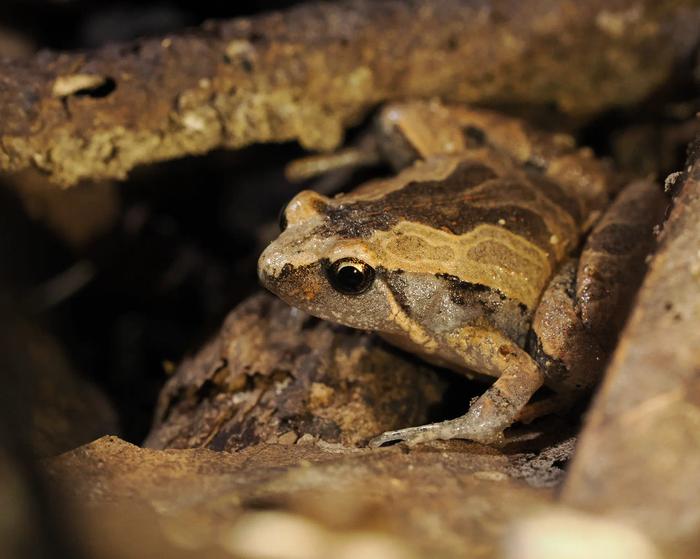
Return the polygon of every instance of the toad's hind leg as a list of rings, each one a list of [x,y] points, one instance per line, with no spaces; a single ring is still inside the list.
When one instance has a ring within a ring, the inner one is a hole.
[[[644,273],[646,255],[653,250],[653,226],[660,221],[667,202],[658,187],[647,181],[636,181],[625,188],[596,225],[587,240],[578,263],[572,259],[563,264],[545,291],[533,318],[529,351],[540,365],[544,373],[547,385],[556,391],[560,402],[569,402],[596,383],[616,342]],[[532,409],[524,411],[522,420],[532,419]]]
[[[539,364],[545,376],[546,384],[557,393],[552,398],[562,401],[586,390],[596,381],[604,364],[605,355],[593,333],[588,330],[580,319],[575,297],[577,261],[571,258],[563,264],[550,282],[544,293],[533,317],[529,346],[529,352]],[[524,410],[521,419],[527,421],[536,418],[531,410]]]
[[[637,290],[642,281],[646,267],[646,258],[654,249],[654,227],[662,222],[668,202],[659,185],[649,180],[639,180],[629,184],[617,197],[590,234],[583,249],[578,266],[576,282],[576,299],[580,316],[587,329],[596,334],[602,348],[609,353],[614,347],[619,333],[626,320]]]
[[[386,432],[370,441],[370,446],[377,447],[389,442],[402,440],[411,445],[437,439],[468,439],[490,444],[502,442],[504,430],[514,422],[534,393],[539,389],[543,382],[543,374],[535,361],[526,353],[516,346],[508,346],[502,345],[498,350],[502,373],[489,389],[474,402],[466,414],[456,419],[410,428]]]

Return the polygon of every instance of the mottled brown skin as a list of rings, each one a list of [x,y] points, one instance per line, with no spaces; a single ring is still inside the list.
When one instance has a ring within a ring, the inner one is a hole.
[[[625,272],[648,252],[656,208],[662,205],[649,185],[621,198],[591,234],[578,271],[574,258],[587,231],[599,218],[617,187],[606,168],[586,150],[576,149],[569,138],[533,132],[516,120],[488,112],[424,102],[387,107],[378,118],[378,136],[386,158],[405,168],[394,178],[368,182],[351,193],[330,198],[308,191],[297,195],[285,210],[286,231],[261,254],[258,273],[264,285],[291,304],[322,318],[378,333],[388,341],[427,360],[474,377],[497,378],[462,418],[385,433],[370,442],[375,446],[398,439],[413,443],[434,439],[464,438],[490,443],[501,441],[503,430],[519,418],[525,420],[568,404],[578,392],[591,386],[600,371],[610,344],[597,337],[590,326],[609,324],[610,313],[625,307],[631,291],[624,286]],[[558,394],[551,401],[527,407],[530,398],[545,383]],[[598,285],[601,263],[614,270],[603,287]],[[625,216],[637,200],[637,210],[630,220]],[[625,233],[642,234],[630,243]]]
[[[599,371],[613,348],[644,274],[646,257],[651,247],[651,235],[650,226],[661,221],[667,203],[657,184],[647,181],[635,181],[622,191],[587,238],[580,257],[565,262],[548,286],[534,315],[528,350],[544,370],[546,384],[560,394],[568,395],[562,403],[580,391],[589,389],[598,379],[591,371]]]

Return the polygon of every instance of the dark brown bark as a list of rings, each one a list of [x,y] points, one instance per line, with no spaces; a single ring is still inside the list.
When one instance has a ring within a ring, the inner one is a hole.
[[[230,314],[218,335],[193,358],[184,361],[162,391],[156,413],[156,421],[145,444],[153,448],[204,448],[233,451],[263,442],[294,445],[303,434],[307,440],[361,447],[368,439],[386,430],[427,422],[430,407],[439,402],[446,384],[430,368],[390,348],[371,335],[319,321],[266,294],[258,294],[242,304]]]
[[[227,147],[235,148],[254,143],[296,140],[309,149],[333,149],[339,145],[345,128],[356,123],[378,102],[396,98],[441,96],[450,100],[514,104],[554,104],[567,113],[582,115],[641,100],[667,79],[675,64],[694,49],[700,32],[700,8],[695,1],[588,0],[579,2],[497,0],[383,1],[351,0],[337,3],[306,4],[284,12],[208,24],[186,33],[107,47],[87,53],[42,52],[28,60],[0,61],[0,169],[16,171],[33,164],[66,186],[85,178],[122,178],[136,165]]]

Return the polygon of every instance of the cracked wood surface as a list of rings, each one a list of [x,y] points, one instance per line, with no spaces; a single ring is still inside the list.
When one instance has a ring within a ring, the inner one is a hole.
[[[59,184],[70,185],[86,178],[124,178],[135,165],[204,152],[217,148],[237,148],[254,143],[298,140],[306,149],[327,150],[339,146],[345,129],[358,122],[377,104],[388,99],[439,96],[456,101],[509,104],[555,105],[569,114],[584,115],[641,100],[667,80],[674,66],[695,48],[700,32],[700,7],[696,1],[588,0],[584,1],[448,0],[379,1],[349,0],[344,2],[304,4],[284,12],[204,24],[201,28],[169,36],[104,47],[92,52],[66,53],[43,51],[28,59],[0,61],[0,170],[15,171],[34,164]]]

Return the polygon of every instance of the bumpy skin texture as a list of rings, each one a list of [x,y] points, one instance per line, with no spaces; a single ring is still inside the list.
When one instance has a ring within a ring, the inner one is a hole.
[[[529,343],[529,350],[543,369],[547,385],[559,393],[570,397],[578,391],[592,387],[598,376],[590,373],[600,370],[612,350],[629,311],[635,294],[644,275],[645,257],[652,250],[652,234],[650,226],[661,221],[667,202],[657,184],[641,180],[629,184],[618,196],[587,238],[578,262],[573,259],[565,263],[546,290],[535,313]]]
[[[427,360],[473,376],[489,376],[497,379],[461,419],[385,433],[371,443],[376,446],[395,439],[414,443],[434,439],[465,438],[491,443],[500,441],[503,431],[518,418],[531,419],[536,413],[553,410],[593,383],[605,356],[587,325],[606,322],[599,315],[613,308],[605,300],[623,302],[622,282],[610,281],[612,291],[597,287],[597,263],[623,256],[643,261],[649,243],[605,242],[615,228],[616,214],[600,223],[586,252],[580,286],[571,256],[578,250],[582,237],[601,214],[617,186],[606,169],[589,151],[576,149],[569,137],[547,135],[529,130],[523,123],[494,113],[430,102],[388,107],[377,120],[386,156],[399,165],[414,161],[393,179],[371,181],[350,193],[331,198],[307,191],[292,199],[285,211],[286,230],[260,255],[259,272],[262,283],[286,301],[316,316],[358,328],[376,331],[388,341]],[[543,382],[562,395],[552,403],[525,406]],[[354,275],[355,284],[342,286],[341,270]],[[652,202],[639,208],[657,207],[654,190],[646,188]],[[650,241],[652,224],[640,225]]]

